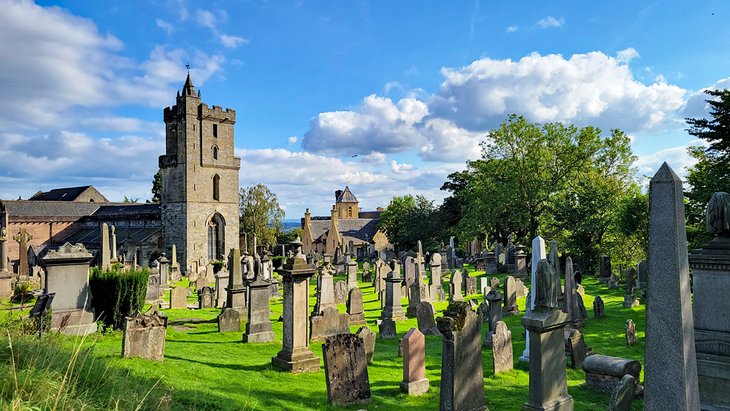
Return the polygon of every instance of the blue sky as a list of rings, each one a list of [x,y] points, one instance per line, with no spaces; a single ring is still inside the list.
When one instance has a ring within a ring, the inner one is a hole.
[[[730,82],[730,3],[723,1],[502,2],[382,1],[213,1],[163,0],[141,1],[0,1],[0,86],[0,198],[27,198],[36,191],[65,186],[93,184],[112,200],[150,197],[151,180],[164,149],[162,112],[185,82],[185,63],[190,63],[192,77],[205,102],[237,110],[236,151],[242,157],[241,186],[264,182],[277,194],[289,218],[299,218],[307,206],[318,215],[327,215],[335,190],[349,185],[365,209],[386,206],[393,195],[422,194],[440,203],[445,193],[438,191],[448,173],[464,168],[466,160],[480,157],[478,143],[510,113],[522,114],[532,121],[556,121],[621,129],[630,134],[640,176],[652,174],[664,160],[681,173],[691,162],[685,147],[699,143],[686,134],[683,118],[705,115],[703,88],[726,88]]]

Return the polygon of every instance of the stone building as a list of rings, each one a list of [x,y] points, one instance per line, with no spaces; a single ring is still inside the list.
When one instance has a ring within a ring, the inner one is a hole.
[[[334,255],[335,249],[339,246],[344,250],[346,249],[360,258],[392,247],[384,233],[377,228],[383,208],[379,208],[374,211],[361,211],[358,200],[346,185],[344,190],[335,190],[335,201],[329,217],[321,216],[311,216],[308,208],[302,221],[303,234],[302,239],[304,252],[312,251],[317,253]]]
[[[164,253],[171,257],[172,244],[176,246],[177,256],[182,271],[201,271],[212,260],[224,260],[228,249],[238,245],[239,232],[238,205],[238,172],[240,168],[240,158],[234,156],[234,138],[235,110],[203,104],[188,75],[182,91],[178,93],[175,105],[164,109],[164,119],[166,126],[166,152],[159,158],[162,180],[161,204],[110,203],[94,186],[63,188],[37,193],[28,200],[0,200],[0,209],[7,213],[7,255],[13,263],[19,260],[19,243],[11,239],[15,234],[25,230],[30,256],[40,256],[49,247],[53,248],[66,242],[83,243],[91,252],[100,249],[100,228],[103,223],[114,226],[118,257],[129,261],[136,259],[139,265],[146,265]]]
[[[212,260],[225,260],[227,249],[238,246],[239,232],[239,180],[240,158],[234,156],[234,126],[236,118],[236,111],[203,103],[188,74],[182,93],[178,93],[175,105],[164,110],[164,119],[166,126],[166,153],[158,158],[162,177],[161,214],[164,240],[168,249],[175,243],[182,269],[196,271]]]

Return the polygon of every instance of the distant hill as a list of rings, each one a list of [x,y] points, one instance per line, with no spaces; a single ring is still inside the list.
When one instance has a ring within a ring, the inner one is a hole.
[[[294,228],[298,228],[301,227],[301,223],[299,219],[284,219],[282,222],[284,231],[287,232],[293,230]]]

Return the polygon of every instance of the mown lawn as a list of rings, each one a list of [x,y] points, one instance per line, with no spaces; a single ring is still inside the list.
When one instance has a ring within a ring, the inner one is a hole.
[[[38,393],[24,397],[13,381],[13,374],[33,375],[33,367],[48,369],[61,368],[55,375],[62,380],[66,370],[64,358],[68,359],[74,347],[83,346],[84,362],[93,363],[92,371],[75,365],[74,372],[85,376],[70,379],[68,385],[77,384],[70,396],[80,396],[78,404],[70,399],[66,409],[89,408],[147,409],[236,410],[327,410],[342,409],[328,405],[324,372],[295,375],[274,370],[270,360],[281,348],[282,323],[277,321],[282,311],[281,299],[271,299],[273,328],[277,338],[275,343],[243,344],[240,332],[217,333],[217,309],[163,310],[169,318],[164,362],[120,358],[122,334],[118,332],[92,335],[84,340],[68,337],[44,337],[44,345],[60,348],[57,362],[41,366],[42,361],[18,361],[18,357],[38,355],[32,348],[39,343],[34,337],[18,337],[21,346],[13,354],[16,364],[13,372],[10,350],[0,349],[0,364],[6,372],[0,394],[2,408],[22,409],[37,404]],[[586,342],[596,353],[643,360],[644,324],[644,305],[629,310],[622,307],[623,289],[610,290],[592,278],[584,278],[585,302],[589,315],[584,331]],[[400,392],[399,385],[402,378],[402,362],[398,355],[398,339],[377,340],[374,362],[368,369],[373,398],[369,404],[352,406],[346,409],[391,410],[438,410],[442,339],[430,335],[426,340],[427,361],[426,368],[431,390],[421,397],[410,397]],[[490,410],[519,410],[528,396],[528,366],[517,361],[526,346],[519,315],[503,319],[512,331],[515,370],[495,376],[492,372],[491,351],[485,348],[482,352],[486,401]],[[610,396],[583,389],[584,371],[568,369],[569,393],[574,397],[576,410],[605,409]],[[377,333],[376,321],[380,313],[380,304],[370,284],[361,283],[368,326]],[[635,320],[640,342],[627,349],[624,338],[624,326],[627,318]],[[592,306],[594,295],[600,295],[606,304],[606,318],[593,319]],[[402,335],[417,324],[415,318],[397,324],[397,332]],[[311,343],[312,352],[321,357],[321,343]],[[437,314],[447,307],[447,302],[434,303]],[[310,310],[314,303],[314,280],[310,287]],[[115,379],[107,384],[93,384],[100,378]],[[525,298],[517,302],[524,312]],[[471,272],[471,276],[483,276],[484,272]],[[639,400],[633,409],[643,409]],[[1,342],[4,346],[9,338],[6,334]],[[189,297],[189,304],[195,304],[195,297]],[[51,409],[47,402],[40,409]],[[13,400],[23,406],[12,407]],[[481,294],[467,297],[477,298],[481,301]],[[355,332],[359,326],[353,326],[350,331]],[[497,276],[503,281],[506,274]]]

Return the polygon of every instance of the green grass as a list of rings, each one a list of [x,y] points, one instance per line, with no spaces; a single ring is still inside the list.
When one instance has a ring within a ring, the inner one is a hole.
[[[120,359],[122,334],[118,332],[92,335],[85,340],[60,336],[44,337],[41,343],[35,337],[18,337],[13,347],[22,344],[11,357],[7,344],[8,336],[0,336],[0,372],[1,378],[0,409],[53,409],[49,398],[55,398],[75,349],[82,347],[85,368],[74,367],[61,391],[66,402],[56,409],[134,409],[141,402],[141,409],[242,410],[334,410],[327,400],[324,372],[294,375],[271,369],[271,359],[281,348],[282,323],[276,321],[282,313],[281,298],[270,301],[276,343],[242,344],[240,332],[217,333],[217,309],[195,310],[163,310],[169,318],[164,363],[135,359]],[[629,310],[622,307],[623,290],[610,290],[592,278],[585,278],[583,284],[586,290],[585,302],[589,315],[584,331],[586,343],[596,353],[643,360],[644,305]],[[373,365],[368,367],[373,400],[368,404],[352,406],[346,409],[391,410],[438,410],[441,360],[441,337],[428,336],[426,340],[426,372],[432,389],[422,397],[410,397],[400,392],[399,386],[402,376],[402,359],[397,356],[398,339],[377,340]],[[526,346],[519,315],[504,318],[512,333],[516,370],[494,376],[492,372],[491,350],[482,350],[486,403],[491,410],[518,410],[527,398],[529,377],[526,365],[516,361]],[[606,409],[610,396],[583,388],[584,371],[567,369],[569,392],[575,399],[575,410]],[[380,305],[370,284],[361,284],[367,325],[377,333],[375,322],[380,314]],[[635,320],[640,343],[627,348],[624,341],[624,327],[627,317]],[[592,314],[593,295],[601,295],[606,305],[607,317],[595,320]],[[24,375],[28,382],[23,389],[15,389],[11,358],[15,358],[17,375]],[[415,318],[397,323],[398,334],[402,335],[417,324]],[[321,343],[312,343],[310,349],[321,358]],[[314,280],[310,287],[310,310],[314,303]],[[438,313],[447,307],[446,301],[434,304]],[[485,275],[469,268],[471,276]],[[517,301],[523,312],[525,298]],[[191,305],[197,301],[194,294],[188,300]],[[636,401],[634,409],[641,410],[641,403]],[[467,297],[482,300],[481,294]],[[32,381],[50,381],[33,385]],[[355,332],[359,326],[353,326],[350,331]],[[507,275],[497,275],[502,281]],[[20,405],[13,408],[13,400]]]

